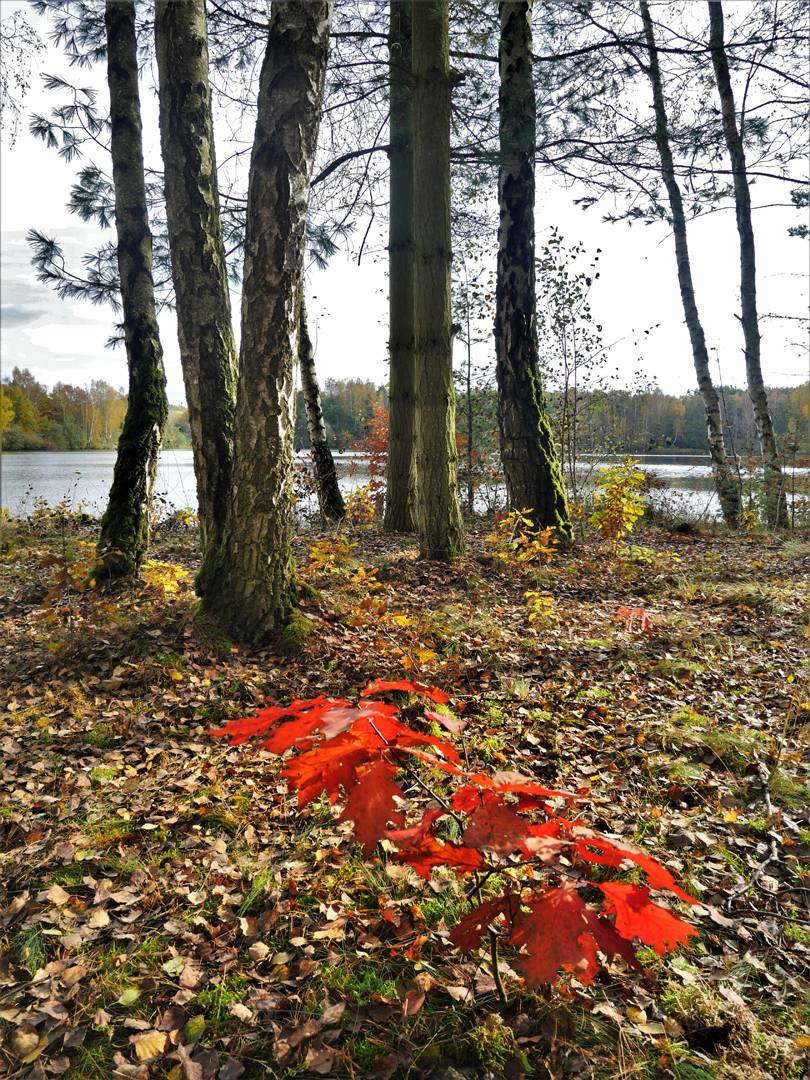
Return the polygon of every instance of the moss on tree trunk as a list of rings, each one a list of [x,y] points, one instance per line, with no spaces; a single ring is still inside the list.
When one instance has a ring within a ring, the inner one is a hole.
[[[425,1],[413,4],[414,128],[414,306],[417,475],[420,558],[451,559],[464,553],[463,535],[458,494],[458,454],[455,436],[455,399],[452,370],[450,182],[450,118],[451,84],[449,65],[448,0]]]
[[[411,0],[391,0],[389,44],[390,128],[389,289],[389,412],[387,478],[384,530],[403,532],[415,531],[417,527],[416,495],[417,491],[414,374],[413,151],[412,54]]]
[[[92,574],[98,580],[134,573],[148,550],[151,505],[162,439],[168,415],[164,373],[155,307],[152,273],[152,242],[148,221],[143,162],[134,3],[129,0],[107,0],[105,11],[115,212],[124,332],[129,374],[128,407],[119,442],[107,509],[102,518],[97,549],[98,563]]]
[[[177,310],[179,344],[191,433],[203,550],[220,545],[226,519],[231,483],[234,421],[238,359],[233,333],[219,202],[209,82],[205,0],[155,0],[155,38],[159,77],[161,148],[164,164],[167,221]]]
[[[536,330],[534,201],[535,99],[532,67],[531,2],[500,2],[499,7],[501,31],[499,47],[500,75],[500,152],[499,191],[500,213],[495,329],[500,445],[509,503],[515,509],[531,508],[536,525],[555,528],[560,538],[571,539],[572,531],[563,482],[546,408],[538,365]]]

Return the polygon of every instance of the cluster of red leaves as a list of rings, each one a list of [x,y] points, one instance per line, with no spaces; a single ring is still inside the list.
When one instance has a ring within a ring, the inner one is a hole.
[[[416,873],[428,879],[436,866],[448,867],[460,875],[540,864],[551,884],[526,892],[513,875],[499,896],[482,903],[463,917],[449,938],[464,953],[478,949],[490,925],[519,953],[513,962],[530,988],[556,981],[562,967],[587,985],[599,970],[599,952],[610,960],[618,953],[632,968],[640,967],[631,944],[637,939],[661,954],[697,932],[666,908],[650,900],[650,888],[671,891],[683,900],[695,904],[660,863],[639,849],[607,838],[565,816],[582,795],[548,789],[517,773],[497,772],[492,776],[466,771],[453,744],[412,729],[400,720],[397,706],[367,699],[388,689],[418,693],[440,704],[450,700],[446,693],[419,683],[375,681],[366,688],[360,703],[321,697],[261,710],[256,717],[234,721],[211,734],[230,737],[232,746],[262,735],[260,747],[276,755],[297,750],[281,773],[296,791],[301,809],[326,793],[332,803],[346,799],[339,821],[351,821],[366,858],[382,839],[396,845],[395,860],[409,864]],[[407,796],[395,777],[412,772],[410,759],[414,757],[456,778],[459,785],[446,803],[423,810],[421,818],[406,825]],[[591,864],[619,870],[628,861],[643,870],[649,885],[564,879],[565,867]],[[450,815],[465,826],[458,843],[437,836],[438,824]],[[601,907],[583,901],[576,882],[601,890]],[[425,715],[455,731],[461,725],[436,712]]]
[[[383,404],[376,401],[373,406],[373,418],[367,425],[365,434],[352,443],[351,449],[367,455],[371,489],[375,495],[385,482],[387,470],[388,440],[388,414]]]
[[[654,618],[644,609],[640,608],[620,607],[616,613],[618,620],[625,620],[625,627],[627,631],[631,631],[636,627],[642,631],[651,632],[654,628],[653,624]]]

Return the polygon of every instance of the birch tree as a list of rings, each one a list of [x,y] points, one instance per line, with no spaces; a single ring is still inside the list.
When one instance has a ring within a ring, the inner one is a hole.
[[[225,535],[219,551],[208,551],[195,584],[205,610],[227,631],[242,640],[260,640],[294,620],[297,588],[291,549],[294,416],[293,369],[298,349],[298,300],[310,184],[319,124],[333,5],[331,0],[302,3],[273,1],[260,81],[257,121],[248,182],[239,377],[237,393],[232,489]]]

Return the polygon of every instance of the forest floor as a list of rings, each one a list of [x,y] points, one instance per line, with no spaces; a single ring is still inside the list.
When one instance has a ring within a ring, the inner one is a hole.
[[[295,543],[300,575],[319,592],[302,605],[315,630],[299,655],[232,645],[195,614],[196,533],[176,520],[161,528],[143,579],[104,593],[73,591],[59,576],[81,577],[95,526],[41,515],[33,522],[6,522],[2,530],[0,688],[0,1075],[5,1080],[158,1076],[181,1080],[245,1080],[306,1074],[381,1078],[631,1078],[698,1080],[802,1077],[810,1071],[810,544],[794,538],[641,528],[618,553],[592,534],[544,564],[521,564],[488,541],[484,526],[469,532],[467,558],[451,565],[418,562],[414,539],[363,529],[347,535],[348,550],[325,534],[301,534]],[[503,956],[506,1005],[500,1001],[486,953],[463,957],[446,938],[466,906],[464,887],[449,871],[426,880],[390,858],[384,844],[365,863],[338,811],[322,801],[300,812],[281,778],[279,759],[211,735],[211,730],[264,706],[324,695],[354,700],[374,678],[415,679],[447,690],[453,715],[463,716],[469,767],[516,769],[542,783],[586,791],[578,815],[610,837],[633,842],[662,862],[701,906],[672,903],[700,934],[664,957],[641,948],[642,971],[612,962],[586,987],[569,974],[543,992],[526,992]]]

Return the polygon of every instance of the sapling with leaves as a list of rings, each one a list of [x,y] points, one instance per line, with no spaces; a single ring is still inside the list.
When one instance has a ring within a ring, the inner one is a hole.
[[[443,706],[451,700],[445,691],[416,682],[376,680],[367,686],[359,702],[319,697],[260,710],[256,716],[231,722],[211,734],[229,737],[232,746],[255,740],[259,748],[286,759],[281,774],[298,794],[299,810],[325,796],[344,805],[337,821],[353,823],[354,835],[367,859],[380,841],[387,841],[394,861],[405,863],[428,881],[435,868],[445,868],[468,881],[475,903],[452,930],[448,941],[463,952],[478,952],[486,938],[499,997],[506,1000],[498,963],[499,946],[515,950],[509,962],[522,974],[527,990],[558,981],[561,967],[587,985],[617,953],[633,970],[641,968],[632,944],[637,939],[661,955],[698,933],[670,909],[650,899],[651,890],[670,892],[688,904],[697,903],[676,882],[671,873],[647,853],[627,843],[611,840],[581,822],[587,791],[552,790],[517,772],[473,773],[451,742],[415,729],[395,705],[374,699],[383,692],[406,691]],[[459,735],[467,724],[426,708],[423,718]],[[606,870],[644,872],[646,886],[630,880],[605,880]],[[413,796],[419,790],[431,800],[422,808]],[[457,839],[446,839],[446,825],[452,820]]]

